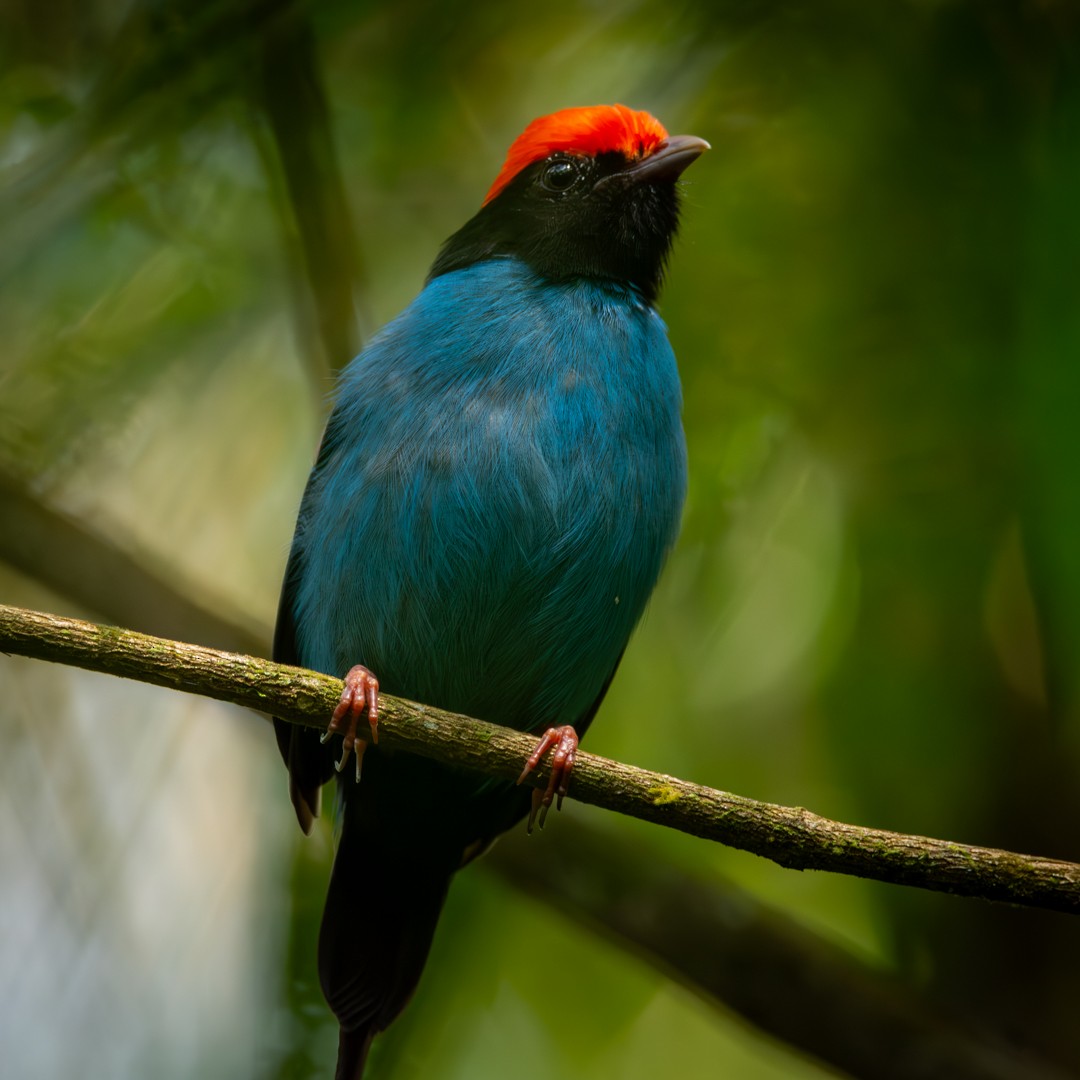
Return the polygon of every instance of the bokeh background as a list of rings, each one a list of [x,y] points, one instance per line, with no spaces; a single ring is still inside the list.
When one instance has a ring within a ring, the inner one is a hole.
[[[265,653],[294,517],[337,366],[416,293],[440,242],[475,211],[511,140],[531,117],[568,105],[624,101],[714,145],[686,176],[684,225],[661,304],[682,369],[692,482],[681,540],[588,741],[590,750],[744,794],[864,824],[1080,860],[1080,23],[1074,3],[822,0],[456,3],[421,0],[2,0],[0,13],[0,600]],[[455,883],[420,994],[372,1057],[371,1076],[571,1078],[1066,1077],[1080,1075],[1080,925],[1073,919],[776,867],[766,861],[571,804],[538,838],[510,837]],[[0,1072],[9,1079],[327,1076],[337,1037],[314,982],[314,940],[331,851],[329,832],[299,837],[269,727],[252,715],[151,687],[0,657]],[[378,897],[357,921],[377,933]]]

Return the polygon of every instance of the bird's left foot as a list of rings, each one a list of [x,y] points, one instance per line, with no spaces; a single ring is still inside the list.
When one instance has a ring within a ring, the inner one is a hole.
[[[354,665],[345,676],[343,691],[326,730],[320,741],[325,744],[334,734],[343,733],[344,737],[342,755],[335,767],[339,773],[344,769],[351,752],[355,751],[355,773],[356,783],[360,781],[364,753],[368,743],[357,734],[361,718],[366,708],[373,744],[378,742],[378,697],[379,683],[373,672],[361,665]]]
[[[531,807],[527,829],[530,834],[539,811],[539,826],[543,829],[549,808],[557,795],[557,809],[561,810],[563,800],[567,793],[579,742],[578,735],[572,726],[565,725],[548,729],[540,740],[527,760],[524,769],[516,783],[520,784],[536,768],[547,751],[553,747],[550,778],[545,789],[533,788]]]

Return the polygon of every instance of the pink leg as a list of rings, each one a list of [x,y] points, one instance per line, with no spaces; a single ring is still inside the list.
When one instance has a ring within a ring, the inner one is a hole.
[[[563,725],[546,731],[527,760],[524,769],[517,782],[519,784],[536,768],[547,751],[554,747],[551,763],[551,771],[547,787],[542,792],[539,788],[533,789],[531,809],[527,828],[530,833],[539,810],[539,828],[544,827],[548,810],[557,794],[557,809],[561,809],[563,800],[567,793],[578,746],[578,735],[571,725]]]
[[[345,678],[343,691],[326,730],[321,739],[324,744],[334,735],[343,731],[344,738],[342,756],[335,766],[338,772],[342,772],[351,752],[356,751],[356,782],[360,781],[363,755],[368,743],[357,735],[360,720],[366,708],[371,734],[371,742],[378,742],[378,680],[370,670],[358,664],[350,669]]]

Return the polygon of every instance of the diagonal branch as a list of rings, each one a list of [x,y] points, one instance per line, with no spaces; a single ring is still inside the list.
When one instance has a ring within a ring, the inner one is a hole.
[[[573,794],[579,800],[758,854],[790,868],[828,870],[882,881],[1080,914],[1080,865],[1008,852],[835,822],[804,810],[760,802],[581,752],[574,770]],[[22,609],[0,606],[0,650],[90,669],[215,698],[273,714],[295,723],[322,728],[338,699],[342,685],[339,679],[250,657]],[[384,695],[380,732],[386,746],[507,779],[514,779],[535,741],[524,733]],[[532,782],[546,783],[545,769]]]
[[[258,653],[269,639],[269,631],[199,583],[185,578],[175,566],[165,564],[146,550],[124,550],[108,535],[43,501],[18,477],[0,466],[0,560],[36,579],[47,588],[119,624],[135,625],[152,634],[207,642],[226,650]]]
[[[852,1077],[899,1080],[1066,1080],[1066,1071],[1007,1041],[1007,1036],[934,1000],[927,991],[917,995],[902,979],[863,960],[829,939],[808,933],[802,925],[714,873],[703,878],[620,831],[577,818],[572,829],[560,827],[558,843],[534,845],[520,830],[506,837],[484,858],[483,864],[531,898],[544,903],[638,957],[713,1007],[724,1006],[779,1040]]]

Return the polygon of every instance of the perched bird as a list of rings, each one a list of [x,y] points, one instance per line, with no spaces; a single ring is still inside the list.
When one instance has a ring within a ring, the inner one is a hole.
[[[274,658],[346,678],[342,699],[324,736],[276,721],[278,743],[289,769],[291,799],[305,833],[319,812],[320,788],[337,771],[341,830],[318,943],[322,989],[340,1024],[338,1080],[360,1077],[371,1040],[398,1015],[417,986],[452,874],[532,809],[532,817],[566,792],[578,739],[594,717],[676,536],[687,482],[680,384],[666,329],[654,306],[678,220],[677,178],[709,145],[695,136],[670,136],[652,115],[619,105],[567,109],[533,121],[515,142],[478,213],[445,242],[418,297],[347,366],[302,504],[281,595]],[[542,794],[371,746],[356,733],[365,710],[375,742],[379,690],[542,735],[524,773],[553,748],[552,779]]]

